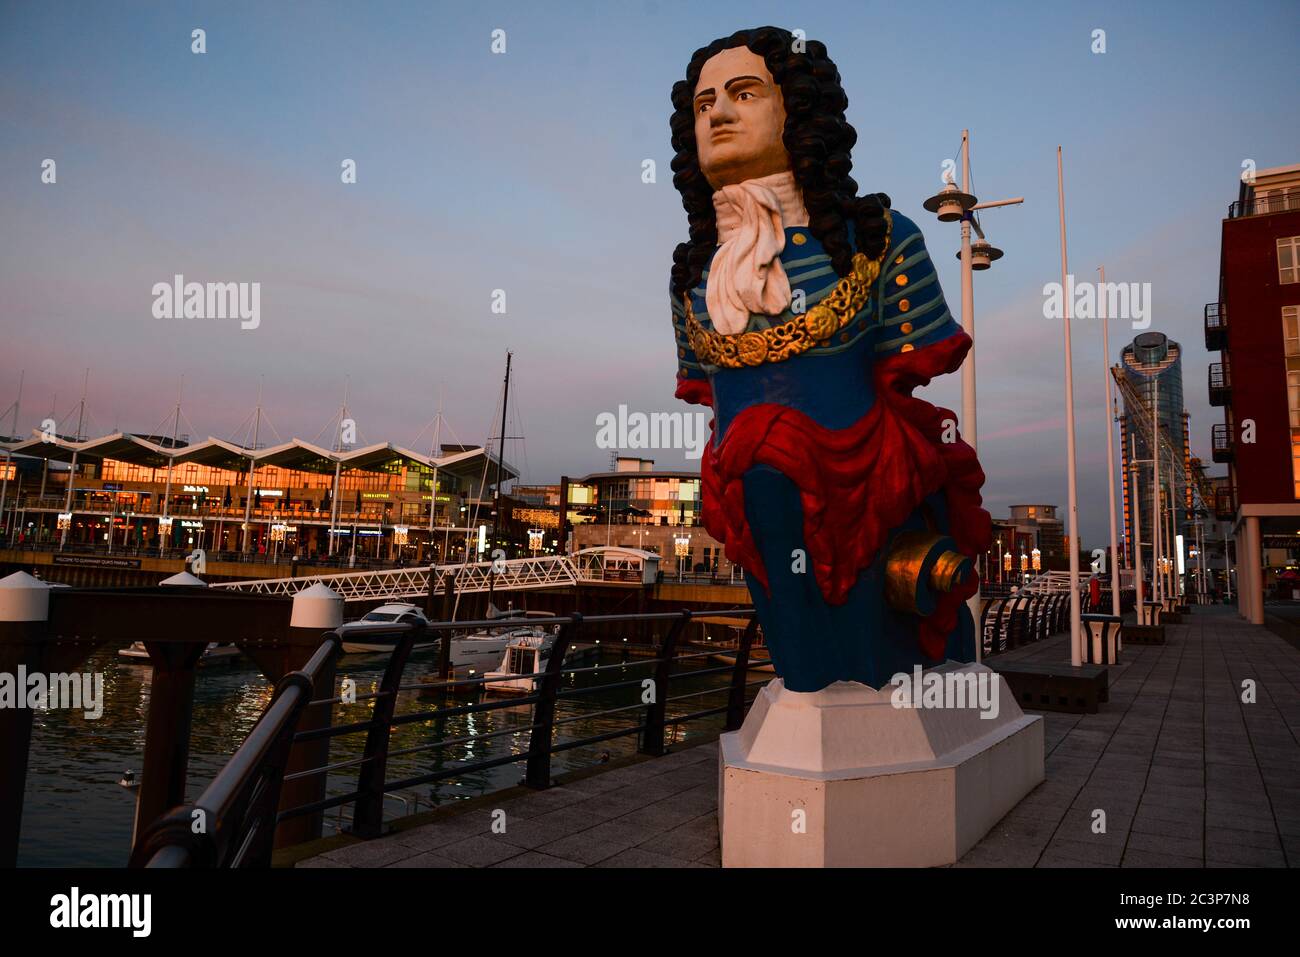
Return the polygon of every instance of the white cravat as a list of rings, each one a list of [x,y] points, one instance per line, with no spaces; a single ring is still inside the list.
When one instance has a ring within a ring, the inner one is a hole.
[[[726,186],[713,194],[719,246],[710,265],[706,291],[706,304],[710,320],[717,331],[728,336],[743,332],[752,313],[779,315],[791,304],[791,289],[779,257],[784,248],[784,228],[808,225],[808,215],[792,172],[787,171]]]

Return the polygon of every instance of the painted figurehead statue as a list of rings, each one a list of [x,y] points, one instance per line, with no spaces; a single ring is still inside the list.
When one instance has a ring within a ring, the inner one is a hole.
[[[845,120],[846,95],[824,45],[770,26],[736,33],[696,51],[672,94],[672,169],[689,221],[689,238],[675,249],[670,301],[678,356],[677,398],[713,408],[713,434],[702,460],[703,523],[745,574],[777,673],[790,691],[815,692],[836,681],[857,681],[879,689],[897,672],[975,658],[975,628],[966,601],[979,587],[972,560],[989,547],[990,519],[979,497],[984,476],[973,450],[958,437],[956,415],[912,395],[913,389],[959,367],[971,344],[947,307],[920,230],[880,193],[860,195],[850,169],[856,130]]]

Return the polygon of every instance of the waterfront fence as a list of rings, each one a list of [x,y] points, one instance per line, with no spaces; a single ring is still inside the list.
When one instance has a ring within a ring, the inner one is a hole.
[[[343,699],[337,695],[308,701],[322,674],[331,678],[343,637],[338,629],[323,634],[319,648],[303,668],[284,677],[249,737],[196,801],[173,808],[152,824],[136,843],[130,863],[137,867],[269,867],[276,829],[287,822],[320,816],[329,809],[352,805],[352,834],[367,839],[383,833],[383,802],[389,793],[511,764],[523,764],[525,786],[541,790],[551,785],[551,759],[555,754],[622,737],[637,736],[639,753],[652,756],[665,754],[666,729],[725,715],[724,731],[739,729],[756,688],[771,680],[768,674],[751,681],[749,661],[757,626],[753,607],[718,611],[586,616],[579,613],[546,621],[559,627],[544,670],[535,675],[513,674],[457,680],[450,672],[447,648],[452,630],[480,631],[519,627],[519,620],[400,624],[365,634],[369,640],[383,633],[398,639],[377,690],[354,698],[374,702],[370,719],[331,727],[327,719],[306,730],[299,726],[309,709],[331,709]],[[654,656],[621,665],[647,668],[647,677],[585,687],[562,688],[564,677],[599,671],[602,666],[565,667],[565,656],[593,625],[668,623],[669,627]],[[532,706],[529,725],[458,737],[441,736],[417,747],[391,750],[391,730],[408,724],[482,713],[522,705]],[[522,751],[458,764],[394,780],[388,774],[389,758],[469,744],[528,731],[529,745]],[[678,666],[718,654],[685,644],[683,634],[692,618],[724,616],[749,619],[727,664],[683,670]],[[365,748],[361,757],[290,772],[287,758],[293,745],[365,733]],[[556,717],[557,702],[615,688],[649,688],[655,692],[640,703],[569,717]],[[348,792],[280,808],[283,784],[355,769],[357,783]],[[439,681],[403,683],[412,647],[441,635],[443,650]],[[448,705],[446,695],[453,691],[523,678],[533,678],[534,690],[526,696]],[[581,738],[563,738],[561,728],[572,721],[625,715],[627,725]],[[729,687],[671,694],[675,680],[729,673]],[[396,715],[398,692],[413,690],[441,697],[437,707]],[[709,706],[701,697],[725,693],[726,704]]]

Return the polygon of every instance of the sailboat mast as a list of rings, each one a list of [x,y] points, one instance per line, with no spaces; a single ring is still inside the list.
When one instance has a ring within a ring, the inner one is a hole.
[[[501,491],[509,389],[512,354],[508,350],[503,390],[502,411],[499,441],[499,447],[494,495],[493,520],[493,538],[495,543],[501,529]],[[494,587],[495,557],[493,560],[493,565],[489,572],[489,580],[488,601],[490,606],[492,599]]]

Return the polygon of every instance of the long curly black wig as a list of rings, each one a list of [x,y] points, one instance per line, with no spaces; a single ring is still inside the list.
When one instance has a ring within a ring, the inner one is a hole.
[[[717,244],[713,190],[700,169],[695,136],[694,94],[704,63],[719,52],[743,45],[762,58],[782,92],[787,117],[782,137],[809,216],[809,229],[823,245],[840,277],[849,273],[855,251],[876,258],[882,253],[886,239],[884,212],[891,202],[884,193],[857,197],[857,184],[851,176],[851,152],[858,135],[844,117],[848,101],[836,66],[821,41],[803,40],[803,52],[795,52],[796,38],[787,30],[769,26],[739,31],[697,50],[690,60],[685,79],[674,84],[671,97],[674,109],[670,125],[675,156],[672,161],[673,180],[688,216],[690,240],[675,247],[672,275],[673,294],[679,298],[696,285]],[[848,222],[854,223],[856,250],[849,236]]]

